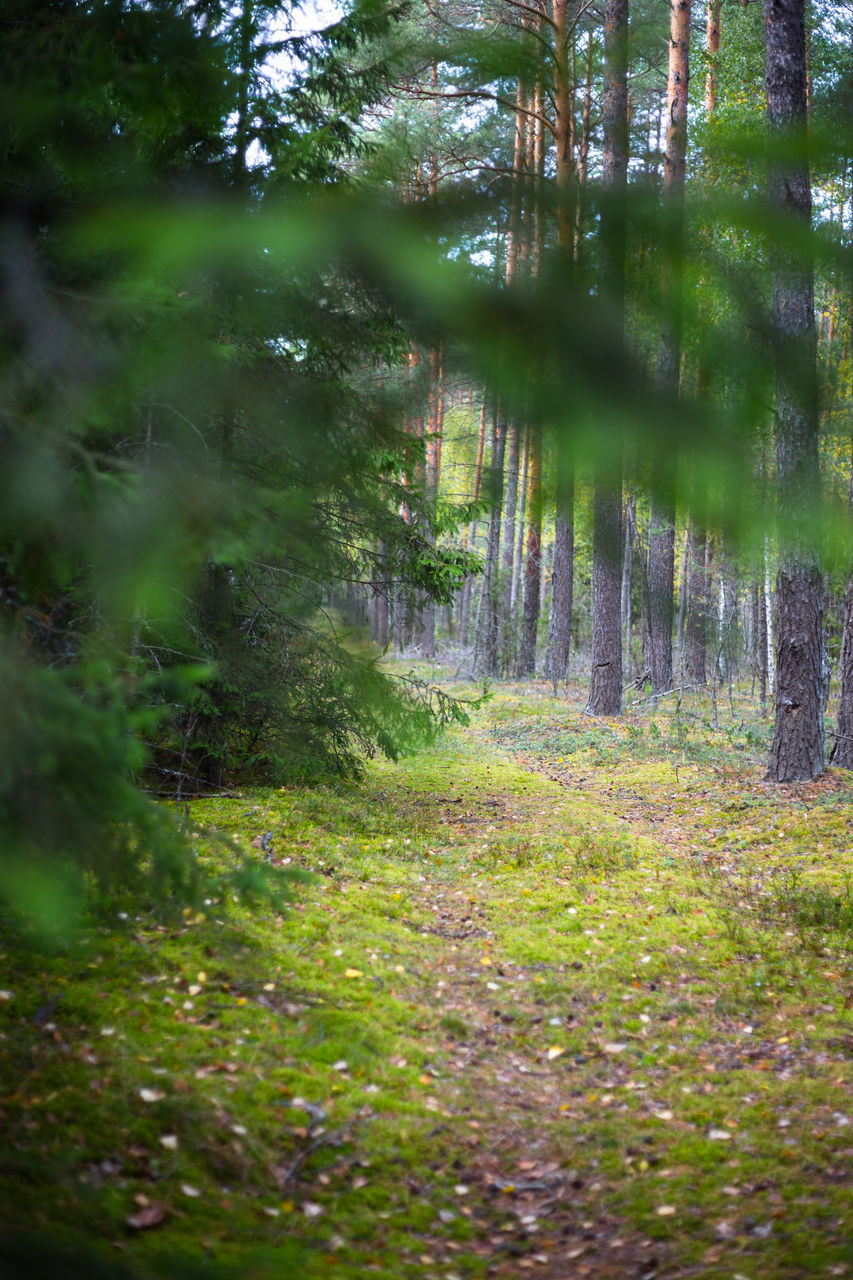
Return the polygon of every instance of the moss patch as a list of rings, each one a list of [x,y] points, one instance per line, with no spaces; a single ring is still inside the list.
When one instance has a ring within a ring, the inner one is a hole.
[[[762,723],[744,699],[722,731],[699,702],[679,717],[643,706],[611,725],[583,716],[580,689],[557,701],[535,685],[502,687],[469,728],[401,766],[373,762],[363,786],[270,789],[192,804],[199,857],[216,864],[232,844],[304,877],[288,910],[213,901],[166,926],[148,918],[121,920],[64,954],[38,958],[6,948],[0,1005],[1,1108],[6,1140],[0,1183],[6,1226],[64,1247],[90,1246],[137,1272],[162,1272],[175,1257],[252,1276],[434,1277],[671,1275],[778,1277],[842,1273],[850,1259],[851,1104],[850,781],[837,770],[810,787],[770,788],[762,781]]]

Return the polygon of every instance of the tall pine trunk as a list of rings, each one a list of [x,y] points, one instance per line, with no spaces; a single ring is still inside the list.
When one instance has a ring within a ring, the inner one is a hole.
[[[438,495],[441,465],[441,452],[444,409],[443,364],[441,351],[437,348],[430,351],[428,412],[425,437],[424,484],[430,523],[427,536],[432,543],[435,539],[433,514]],[[436,606],[432,599],[425,597],[421,604],[419,624],[418,646],[424,657],[434,658],[436,649]]]
[[[573,467],[564,435],[560,434],[557,443],[557,472],[555,526],[551,600],[544,675],[556,685],[567,678],[569,667],[573,599],[574,517],[574,480]]]
[[[504,455],[506,432],[495,407],[492,425],[492,448],[488,490],[491,503],[484,568],[474,660],[475,673],[491,676],[498,675],[498,646],[500,601],[498,580],[501,528]]]
[[[666,250],[662,286],[664,316],[660,331],[657,362],[657,383],[662,392],[675,397],[678,391],[681,342],[681,316],[680,243],[683,233],[683,210],[687,133],[687,99],[689,76],[690,0],[670,0],[670,21],[667,99],[668,105],[663,187],[666,240],[670,247]],[[650,620],[650,671],[653,694],[660,694],[672,688],[673,674],[672,640],[675,527],[674,477],[676,460],[659,446],[654,468],[649,541]]]
[[[836,737],[830,758],[831,764],[853,770],[853,574],[847,580],[840,664],[840,681],[841,685]],[[853,510],[853,468],[852,466],[849,496],[851,509]]]
[[[688,536],[688,573],[684,668],[686,680],[690,685],[704,685],[707,679],[706,660],[706,646],[708,611],[706,562],[706,530],[691,520]]]
[[[542,539],[542,433],[537,424],[531,424],[528,434],[527,549],[525,568],[522,630],[518,669],[519,676],[533,675],[535,671],[536,647],[540,602]]]
[[[818,540],[812,525],[820,504],[813,269],[810,262],[777,239],[771,253],[774,336],[776,363],[776,433],[780,558],[777,580],[777,674],[774,735],[771,746],[768,776],[778,782],[812,779],[824,771],[823,686],[823,594]],[[793,132],[804,146],[807,120],[805,38],[805,0],[765,0],[767,118],[771,143],[780,147]],[[806,227],[810,226],[812,202],[808,165],[803,159],[772,157],[769,179],[770,200],[778,211]]]
[[[479,502],[480,497],[488,422],[486,389],[484,388],[479,420],[479,427],[473,479],[472,495],[474,504]],[[469,625],[471,601],[475,578],[471,574],[466,579],[461,595],[459,632],[461,645],[466,646],[469,642]],[[478,519],[475,514],[468,528],[463,533],[463,547],[476,550]],[[469,403],[469,414],[473,406],[473,388],[471,388],[471,403]]]
[[[605,0],[605,78],[602,113],[603,135],[603,183],[605,194],[600,221],[601,264],[600,269],[601,294],[613,312],[614,342],[624,342],[625,236],[628,154],[628,0]],[[600,457],[596,465],[593,510],[593,646],[588,711],[597,715],[618,715],[621,710],[622,688],[621,601],[622,502],[621,497],[621,459],[614,465]]]

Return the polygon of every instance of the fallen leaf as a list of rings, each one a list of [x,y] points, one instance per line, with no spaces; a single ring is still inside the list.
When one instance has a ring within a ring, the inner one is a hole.
[[[676,1207],[669,1205],[661,1205],[655,1211],[657,1215],[662,1217],[669,1216],[674,1216],[676,1212]]]
[[[729,1131],[720,1129],[710,1129],[708,1136],[710,1140],[727,1141],[731,1140],[732,1135]]]
[[[303,1213],[310,1218],[315,1218],[319,1216],[323,1213],[323,1207],[317,1204],[309,1201],[304,1203],[302,1207]]]
[[[547,1059],[550,1061],[559,1057],[565,1053],[565,1048],[558,1046],[551,1046],[547,1051]]]
[[[363,976],[363,971],[356,968],[346,968],[344,976],[349,979],[355,979]]]
[[[163,1099],[165,1095],[164,1091],[154,1088],[141,1088],[138,1092],[142,1101],[146,1103],[153,1103]]]
[[[606,1043],[603,1047],[603,1052],[610,1054],[618,1054],[624,1052],[628,1046],[623,1043]]]
[[[152,1228],[162,1223],[166,1215],[166,1211],[163,1205],[154,1202],[126,1219],[126,1225],[133,1230],[143,1230]]]
[[[180,1189],[184,1195],[190,1198],[198,1198],[202,1195],[201,1191],[190,1185],[183,1182]]]
[[[160,1136],[160,1144],[165,1148],[169,1150],[177,1150],[178,1146],[178,1139],[176,1135],[172,1134],[166,1134]]]

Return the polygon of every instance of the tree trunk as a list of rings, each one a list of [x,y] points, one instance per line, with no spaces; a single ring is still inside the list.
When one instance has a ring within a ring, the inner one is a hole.
[[[534,424],[528,428],[528,449],[527,550],[524,581],[523,623],[518,668],[518,676],[534,675],[535,671],[536,647],[539,614],[542,546],[542,440],[541,429]]]
[[[574,504],[574,476],[565,441],[561,435],[557,444],[557,475],[555,529],[551,600],[544,675],[556,685],[567,678],[569,667],[573,597],[573,568],[574,546],[573,522]]]
[[[516,543],[513,553],[513,560],[511,590],[511,614],[515,612],[519,599],[521,583],[521,571],[523,563],[524,537],[524,524],[528,483],[529,453],[529,445],[528,434],[523,432],[523,448],[519,474],[519,494],[516,515]]]
[[[682,546],[677,597],[678,603],[676,625],[676,651],[682,686],[684,685],[685,667],[685,633],[687,613],[689,564],[690,560],[690,534],[689,527],[685,530]]]
[[[631,679],[632,625],[632,581],[635,511],[634,498],[630,493],[626,493],[624,507],[622,572],[620,594],[620,608],[623,637],[624,666],[627,677]]]
[[[624,341],[626,192],[628,160],[628,0],[605,0],[604,13],[605,39],[605,63],[602,114],[603,138],[603,186],[612,203],[603,201],[600,218],[600,292],[613,314],[614,340],[620,344]],[[593,650],[588,710],[595,715],[618,715],[621,710],[622,678],[621,622],[620,607],[622,516],[621,487],[621,458],[615,467],[599,460],[595,472],[593,548]]]
[[[659,479],[651,500],[649,536],[649,667],[653,694],[665,693],[673,687],[673,661],[672,638],[675,535],[674,522],[674,505],[668,480],[660,478],[662,469],[658,468]]]
[[[581,132],[578,150],[577,167],[577,189],[575,213],[574,242],[574,258],[576,263],[580,263],[583,228],[585,190],[587,179],[589,150],[590,146],[593,74],[593,36],[591,31],[588,36],[586,68],[586,74],[581,121]]]
[[[498,635],[499,613],[498,572],[500,546],[505,438],[506,433],[496,409],[493,416],[492,439],[492,452],[489,482],[489,490],[492,504],[490,512],[479,616],[479,624],[474,659],[475,672],[490,676],[498,675]]]
[[[771,255],[774,337],[776,360],[776,434],[779,511],[780,562],[777,579],[777,681],[774,731],[767,776],[778,782],[813,779],[824,771],[823,686],[823,594],[818,541],[811,525],[820,506],[813,267],[776,240]],[[794,129],[803,137],[806,127],[805,0],[765,0],[767,117],[771,141],[778,144]],[[795,159],[775,160],[770,170],[769,191],[772,204],[787,217],[808,227],[811,219],[811,190],[807,163]]]
[[[756,639],[758,662],[759,686],[759,704],[762,715],[765,715],[768,687],[768,672],[769,668],[768,657],[768,632],[767,623],[768,603],[763,574],[757,584],[758,598],[758,609],[756,624],[758,633]]]
[[[848,769],[853,769],[853,574],[847,580],[840,664],[840,694],[836,738],[830,757],[831,764]],[[850,506],[853,511],[853,467],[851,467],[851,476],[849,496]]]
[[[552,7],[554,30],[554,125],[557,200],[558,243],[567,253],[572,246],[574,217],[571,205],[578,200],[574,183],[572,145],[574,130],[573,86],[570,81],[568,23],[568,0],[554,0]]]
[[[596,478],[594,497],[593,572],[592,580],[593,616],[592,672],[587,710],[594,715],[616,716],[621,712],[622,686],[622,662],[620,605],[622,566],[622,524],[621,493],[615,488],[611,477],[598,474]]]
[[[516,525],[519,497],[520,465],[520,432],[516,420],[508,423],[508,431],[506,463],[506,489],[503,552],[502,559],[503,593],[504,599],[502,613],[505,630],[511,618],[513,603],[513,571],[515,555]]]
[[[693,685],[703,685],[707,682],[706,661],[706,644],[708,609],[706,567],[706,534],[704,528],[691,522],[689,532],[688,595],[684,666],[687,682]]]
[[[665,254],[662,283],[663,319],[660,330],[657,361],[657,384],[661,391],[674,397],[678,393],[681,343],[681,314],[680,243],[683,233],[683,205],[687,134],[687,99],[689,78],[690,0],[670,0],[670,24],[667,97],[668,105],[663,187],[664,209],[669,225],[663,226],[669,250]],[[650,618],[650,671],[653,694],[671,690],[673,678],[672,641],[675,532],[674,457],[663,456],[659,448],[654,470],[649,542]]]
[[[486,388],[484,388],[480,413],[477,449],[475,460],[472,497],[475,504],[480,498],[488,421]],[[467,578],[463,587],[460,610],[460,641],[463,646],[467,646],[469,639],[470,604],[475,580],[472,574]],[[470,546],[472,551],[476,549],[478,519],[476,515],[472,518],[468,529],[463,533],[463,547]],[[469,413],[473,411],[473,387],[470,391]]]
[[[720,48],[720,0],[708,0],[706,12],[706,43],[707,65],[705,84],[705,108],[709,117],[715,113],[717,102],[717,59]]]
[[[425,437],[424,489],[429,511],[430,526],[428,536],[432,542],[435,536],[432,521],[440,481],[441,451],[444,410],[443,379],[443,363],[440,349],[434,349],[430,352],[429,365],[430,381],[428,403],[428,413]],[[417,642],[423,656],[429,658],[435,658],[436,606],[432,599],[425,597],[421,602],[418,638]]]
[[[379,582],[375,592],[374,617],[374,639],[377,645],[383,650],[387,648],[390,638],[390,596],[391,586],[387,558],[387,549],[384,540],[379,540],[377,566],[379,574]]]

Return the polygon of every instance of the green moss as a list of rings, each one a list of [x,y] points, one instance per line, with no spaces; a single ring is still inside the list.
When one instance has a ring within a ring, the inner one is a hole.
[[[0,1071],[7,1156],[0,1172],[0,1194],[29,1233],[121,1253],[131,1267],[161,1271],[167,1256],[255,1276],[478,1276],[547,1254],[569,1269],[572,1248],[608,1258],[616,1235],[639,1257],[643,1240],[704,1275],[801,1276],[819,1234],[821,1269],[844,1263],[850,1131],[849,783],[832,774],[824,787],[771,790],[762,782],[758,734],[717,735],[699,719],[643,712],[603,725],[582,715],[580,695],[564,703],[514,686],[496,694],[470,729],[397,766],[374,762],[363,785],[268,789],[192,804],[199,858],[215,865],[270,831],[274,863],[306,877],[280,907],[214,901],[165,925],[144,917],[91,936],[87,950],[43,958],[8,947],[0,1006]],[[165,1208],[164,1223],[147,1231],[127,1227],[142,1197]],[[500,1189],[538,1179],[557,1178],[544,1192]]]

